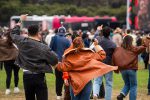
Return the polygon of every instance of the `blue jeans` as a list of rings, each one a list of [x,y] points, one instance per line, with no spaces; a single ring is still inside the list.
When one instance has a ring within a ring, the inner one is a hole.
[[[114,72],[110,72],[104,75],[106,81],[105,92],[105,100],[111,100],[112,92],[112,87],[113,79],[112,81],[113,73]],[[102,85],[103,76],[101,76],[99,77],[94,79],[93,88],[93,95],[98,95],[100,90],[100,86]]]
[[[70,85],[70,90],[71,100],[90,100],[90,96],[92,88],[92,81],[89,81],[85,86],[81,92],[77,95],[75,96],[73,92],[72,88]]]
[[[148,91],[150,94],[150,65],[149,63],[148,70],[149,68],[149,72],[148,85]]]
[[[121,70],[122,77],[125,85],[124,86],[121,92],[125,97],[129,92],[130,90],[129,99],[130,100],[136,100],[137,94],[137,75],[136,70],[123,70],[122,72]]]

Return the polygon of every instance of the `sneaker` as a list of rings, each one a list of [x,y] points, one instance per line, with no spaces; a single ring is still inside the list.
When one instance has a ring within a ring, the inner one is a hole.
[[[97,95],[93,95],[93,100],[98,100],[98,96]]]
[[[11,89],[6,89],[5,94],[5,95],[9,95],[11,91],[9,90]]]
[[[15,87],[14,89],[14,93],[19,93],[20,91],[18,87]]]
[[[121,93],[117,96],[117,100],[123,100],[123,99],[125,96]]]
[[[57,100],[61,100],[62,97],[61,96],[57,96],[56,99]]]

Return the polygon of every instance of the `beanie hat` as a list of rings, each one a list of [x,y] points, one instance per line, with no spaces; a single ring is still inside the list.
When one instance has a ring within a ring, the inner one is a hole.
[[[59,27],[58,29],[58,33],[66,33],[66,31],[65,27],[61,26],[63,27]]]

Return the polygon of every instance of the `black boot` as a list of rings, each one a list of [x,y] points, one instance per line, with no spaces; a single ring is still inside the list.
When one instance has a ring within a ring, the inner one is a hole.
[[[117,96],[117,100],[123,100],[123,99],[125,96],[121,93]]]
[[[100,89],[98,99],[106,98],[105,97],[105,90],[103,82],[102,81],[102,86],[101,84]]]
[[[150,90],[148,90],[148,94],[146,95],[150,95]]]

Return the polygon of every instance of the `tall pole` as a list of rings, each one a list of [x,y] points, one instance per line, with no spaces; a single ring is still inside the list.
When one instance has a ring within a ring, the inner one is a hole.
[[[129,24],[130,16],[130,8],[129,10],[130,4],[130,0],[127,0],[127,5],[126,18],[126,28],[129,29],[130,29],[130,22]]]

